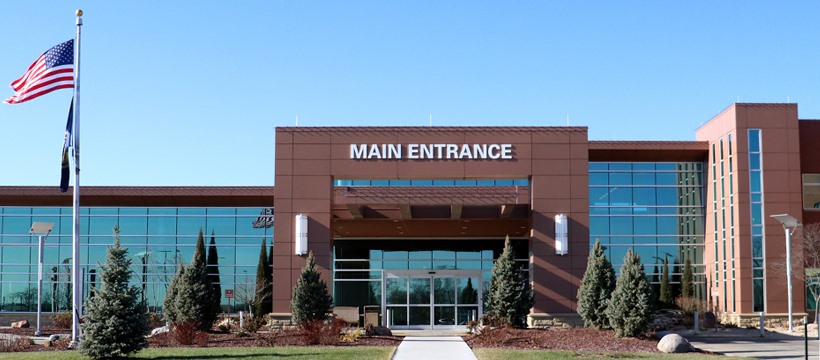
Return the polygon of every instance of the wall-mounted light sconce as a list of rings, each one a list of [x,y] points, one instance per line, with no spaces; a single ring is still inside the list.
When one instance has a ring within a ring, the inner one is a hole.
[[[555,216],[555,246],[556,254],[561,255],[566,255],[568,252],[568,220],[566,214],[559,214]]]
[[[295,216],[294,239],[294,247],[296,255],[306,255],[308,251],[308,217],[303,214],[298,214]]]

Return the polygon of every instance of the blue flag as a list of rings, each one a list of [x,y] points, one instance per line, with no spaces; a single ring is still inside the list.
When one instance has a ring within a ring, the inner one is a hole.
[[[61,173],[60,188],[60,192],[67,192],[70,175],[69,158],[68,151],[71,145],[73,124],[73,97],[72,99],[68,115],[63,148],[62,153]]]

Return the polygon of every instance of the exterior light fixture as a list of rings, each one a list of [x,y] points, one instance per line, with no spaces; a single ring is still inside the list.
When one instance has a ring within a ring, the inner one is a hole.
[[[41,319],[41,296],[42,292],[43,266],[43,250],[45,238],[49,235],[53,228],[54,224],[49,222],[34,222],[30,229],[30,234],[38,236],[38,277],[37,300],[37,327],[35,332],[35,336],[41,336],[41,331],[40,327]]]
[[[568,252],[568,220],[566,214],[559,214],[555,216],[555,248],[556,254],[561,255],[566,255]]]
[[[786,239],[786,260],[788,301],[788,311],[789,333],[793,333],[793,301],[791,265],[791,236],[796,228],[802,226],[799,220],[794,217],[794,216],[786,214],[780,214],[769,216],[780,222],[784,228]]]
[[[294,237],[294,247],[296,255],[303,255],[307,254],[308,250],[308,217],[303,214],[298,214],[295,216]]]

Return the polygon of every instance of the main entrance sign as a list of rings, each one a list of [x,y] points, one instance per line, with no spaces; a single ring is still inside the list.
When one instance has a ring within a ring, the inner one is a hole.
[[[458,160],[471,159],[513,159],[513,144],[350,144],[350,159],[362,160],[377,159],[454,159]]]

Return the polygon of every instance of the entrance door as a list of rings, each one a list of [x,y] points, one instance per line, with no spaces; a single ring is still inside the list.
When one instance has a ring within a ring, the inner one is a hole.
[[[386,326],[397,329],[440,329],[466,327],[469,321],[479,319],[482,311],[481,302],[481,271],[439,270],[437,271],[384,271],[383,310]]]

